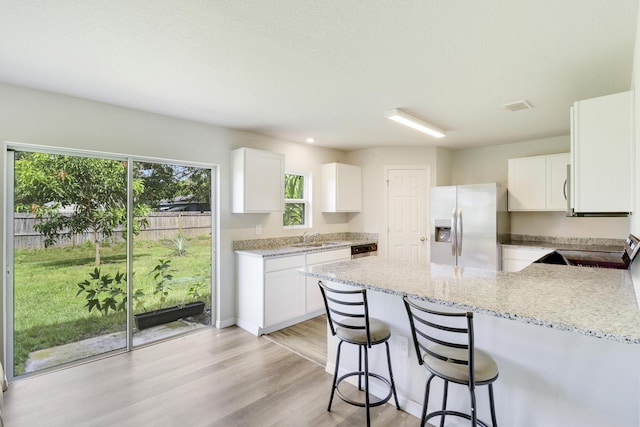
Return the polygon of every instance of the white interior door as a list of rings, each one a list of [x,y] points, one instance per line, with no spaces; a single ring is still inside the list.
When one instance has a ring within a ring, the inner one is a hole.
[[[388,250],[387,252],[390,259],[404,260],[414,262],[426,262],[428,258],[428,196],[429,180],[427,167],[414,167],[412,168],[388,168],[387,173]]]

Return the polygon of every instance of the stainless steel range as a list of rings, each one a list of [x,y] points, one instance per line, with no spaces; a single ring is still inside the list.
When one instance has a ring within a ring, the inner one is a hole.
[[[617,269],[628,269],[640,248],[640,240],[632,234],[625,241],[624,248],[620,251],[579,250],[561,249],[552,252],[535,261],[537,263],[578,266]]]

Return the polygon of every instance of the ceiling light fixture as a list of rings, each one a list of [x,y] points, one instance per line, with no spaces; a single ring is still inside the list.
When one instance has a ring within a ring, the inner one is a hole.
[[[306,139],[306,142],[310,144],[315,142],[315,139],[310,137]]]
[[[385,117],[412,128],[435,137],[440,138],[445,136],[445,131],[439,128],[396,108],[385,111]]]

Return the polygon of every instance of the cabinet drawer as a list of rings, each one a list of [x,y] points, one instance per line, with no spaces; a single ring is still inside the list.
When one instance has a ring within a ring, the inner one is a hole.
[[[322,263],[338,261],[347,260],[351,258],[351,248],[343,248],[341,249],[324,251],[320,252],[311,253],[307,254],[306,265],[312,265]]]
[[[516,246],[503,246],[502,251],[502,255],[503,259],[519,260],[524,261],[532,262],[549,253],[553,251],[553,248],[526,247]]]
[[[516,272],[521,270],[530,264],[548,253],[553,252],[553,248],[530,247],[522,246],[516,246],[502,245],[502,270],[508,272]]]
[[[267,259],[265,262],[265,272],[283,270],[297,268],[304,268],[305,262],[304,255],[295,255],[297,256],[280,257]]]

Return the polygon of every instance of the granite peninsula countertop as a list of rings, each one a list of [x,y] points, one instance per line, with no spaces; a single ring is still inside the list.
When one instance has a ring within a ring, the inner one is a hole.
[[[347,261],[310,267],[301,272],[307,276],[397,295],[407,294],[418,299],[474,312],[631,344],[640,344],[640,314],[631,277],[627,270],[604,269],[540,264],[533,264],[518,272],[503,272],[435,264],[423,264],[419,265],[388,261],[381,257],[368,257]]]

